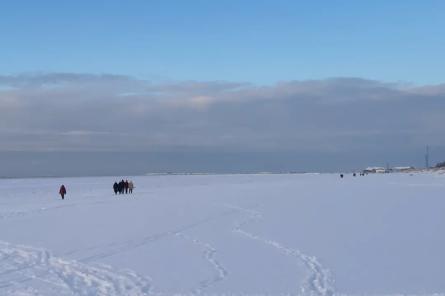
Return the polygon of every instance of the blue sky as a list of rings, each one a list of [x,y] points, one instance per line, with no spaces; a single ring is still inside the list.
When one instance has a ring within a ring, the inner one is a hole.
[[[42,153],[63,157],[64,153],[89,153],[107,153],[112,161],[114,154],[131,157],[134,164],[139,163],[139,152],[151,155],[151,161],[142,162],[138,174],[155,169],[159,171],[309,171],[353,169],[386,164],[423,166],[425,145],[431,146],[431,164],[445,160],[445,58],[445,1],[295,1],[285,0],[263,1],[192,1],[81,1],[0,1],[0,159],[10,159],[10,152],[28,154],[33,159]],[[31,174],[15,160],[3,169],[6,175],[14,167],[19,175]],[[53,169],[63,175],[69,173],[45,158],[34,174],[45,167]],[[99,163],[78,167],[89,175]],[[105,168],[110,160],[100,159]],[[116,166],[114,173],[118,174],[121,166]]]
[[[231,1],[46,1],[36,1],[1,1],[0,6],[1,74],[6,75],[34,72],[103,73],[121,74],[151,80],[243,81],[258,84],[272,84],[278,81],[320,79],[331,77],[359,77],[384,81],[400,81],[418,84],[433,84],[443,82],[445,63],[444,17],[445,1]]]

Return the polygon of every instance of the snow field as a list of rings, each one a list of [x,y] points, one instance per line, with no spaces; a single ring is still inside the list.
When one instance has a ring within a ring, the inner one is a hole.
[[[445,227],[445,176],[438,174],[397,174],[354,177],[347,175],[343,180],[334,174],[302,174],[296,175],[232,175],[131,177],[136,186],[135,194],[115,196],[111,187],[116,178],[106,177],[77,178],[3,179],[0,183],[0,295],[315,295],[442,295],[445,288],[443,266],[445,262],[445,240],[443,234]],[[63,202],[56,193],[61,183],[67,185],[68,195]]]

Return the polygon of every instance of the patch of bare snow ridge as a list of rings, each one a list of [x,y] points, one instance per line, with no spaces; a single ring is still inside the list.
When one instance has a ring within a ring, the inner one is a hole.
[[[140,276],[133,272],[129,271],[118,271],[106,266],[92,266],[52,256],[50,252],[40,249],[19,245],[15,245],[8,243],[0,242],[0,295],[7,295],[97,295],[101,296],[126,295],[146,295],[150,294],[151,288],[151,279]]]

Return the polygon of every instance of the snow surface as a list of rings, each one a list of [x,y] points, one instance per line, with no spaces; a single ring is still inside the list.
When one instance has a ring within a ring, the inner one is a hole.
[[[111,187],[116,178],[107,177],[43,179],[0,179],[0,295],[359,295],[388,295],[399,294],[422,295],[445,294],[445,174],[419,174],[386,174],[339,178],[333,174],[158,176],[132,177],[136,187],[134,195],[115,196]],[[64,201],[57,196],[58,186],[66,184],[68,195]]]

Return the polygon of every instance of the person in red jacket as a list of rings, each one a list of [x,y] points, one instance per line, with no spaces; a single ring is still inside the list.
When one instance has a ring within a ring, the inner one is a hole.
[[[64,185],[62,184],[59,190],[59,194],[61,195],[62,199],[64,199],[64,197],[66,194],[66,189]]]

